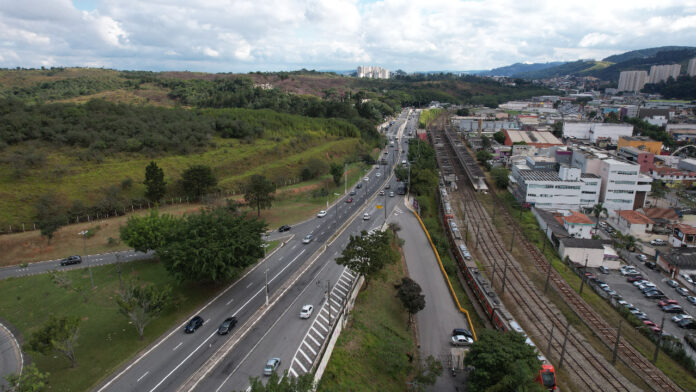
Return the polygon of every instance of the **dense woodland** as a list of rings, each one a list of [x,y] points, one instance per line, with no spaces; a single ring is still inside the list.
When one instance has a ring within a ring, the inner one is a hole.
[[[657,93],[668,99],[696,100],[696,77],[684,75],[679,77],[675,80],[670,77],[667,81],[654,84],[646,84],[642,91],[648,93]]]

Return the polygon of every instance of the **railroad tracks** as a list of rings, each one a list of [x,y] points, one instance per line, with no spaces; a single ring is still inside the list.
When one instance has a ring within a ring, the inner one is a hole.
[[[476,238],[476,247],[480,246],[480,252],[493,268],[498,270],[499,283],[501,279],[502,269],[498,264],[504,263],[507,269],[512,268],[511,273],[506,275],[506,289],[521,311],[516,312],[526,319],[526,325],[539,344],[547,345],[551,335],[551,351],[545,354],[550,358],[560,354],[563,336],[567,327],[567,322],[557,309],[525,279],[520,265],[505,249],[489,217],[476,198],[470,186],[465,186],[454,194],[457,206],[465,212],[467,231],[469,222],[475,222],[480,237]],[[592,390],[638,390],[636,386],[631,383],[612,366],[594,349],[585,341],[580,339],[576,333],[570,334],[564,360],[572,366],[566,369],[572,376],[576,383]],[[606,345],[613,349],[616,336],[616,329],[611,327],[593,311],[553,268],[550,277],[554,286],[568,304]],[[627,365],[631,366],[642,379],[655,390],[680,391],[678,387],[657,368],[633,348],[625,344],[622,339],[619,343],[619,356]],[[460,179],[464,179],[465,173],[461,165],[452,163],[460,161],[441,131],[433,130],[433,137],[446,144],[446,148],[436,149],[439,162],[442,157],[448,164],[448,170],[454,169]],[[545,258],[537,248],[526,240],[508,214],[503,214],[506,224],[517,232],[519,240],[532,257],[537,268],[544,273],[548,272],[549,265]],[[495,285],[495,273],[493,273],[492,285]],[[460,181],[459,186],[463,185],[466,181]]]

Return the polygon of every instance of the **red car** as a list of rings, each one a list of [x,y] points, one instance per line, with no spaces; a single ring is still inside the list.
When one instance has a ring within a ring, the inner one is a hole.
[[[350,197],[346,199],[346,203],[352,203],[353,199],[354,198]]]
[[[653,322],[649,320],[644,320],[643,323],[644,325],[653,328],[658,326]]]
[[[679,304],[678,301],[670,299],[666,299],[661,301],[657,305],[661,308],[668,305],[677,305]]]
[[[635,282],[644,279],[642,275],[632,275],[634,276],[629,276],[627,279],[628,282]]]

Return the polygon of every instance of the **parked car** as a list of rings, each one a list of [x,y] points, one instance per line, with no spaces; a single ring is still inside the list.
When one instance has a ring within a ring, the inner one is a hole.
[[[364,213],[363,218],[363,220],[368,220],[370,219],[370,215],[368,213]]]
[[[642,282],[644,278],[643,277],[642,275],[632,275],[627,278],[627,281],[635,284],[635,282]]]
[[[193,317],[185,327],[185,333],[192,333],[194,332],[205,323],[202,317],[197,315],[197,316]]]
[[[663,293],[658,290],[654,290],[656,291],[650,291],[646,293],[645,292],[645,297],[651,299],[659,299],[666,298],[666,297]]]
[[[455,335],[457,336],[452,336],[450,342],[453,346],[462,346],[469,345],[473,343],[473,338],[463,335]]]
[[[679,304],[678,301],[670,299],[666,299],[661,301],[658,303],[658,306],[662,308],[663,307],[669,305],[677,305]]]
[[[688,290],[682,287],[676,287],[675,290],[681,295],[685,297],[688,296],[689,293]]]
[[[655,262],[649,261],[647,263],[646,261],[644,265],[648,268],[652,270],[656,270],[657,268],[657,266]]]
[[[452,332],[452,336],[456,336],[461,335],[473,338],[472,334],[469,330],[461,328],[454,328]]]
[[[681,306],[679,305],[667,305],[662,307],[662,310],[667,313],[683,313],[683,310]]]
[[[685,314],[678,314],[674,316],[673,315],[672,320],[673,322],[678,323],[682,320],[687,319],[692,319],[693,321],[693,317],[691,315]]]
[[[643,254],[637,254],[636,256],[639,260],[643,261],[647,261],[647,256]]]
[[[228,333],[237,324],[237,320],[236,317],[227,317],[223,322],[218,329],[218,334],[220,335],[224,335]]]
[[[644,320],[643,323],[645,326],[652,327],[656,327],[657,325],[653,322],[649,320]]]
[[[621,267],[620,272],[623,276],[631,275],[635,275],[638,272],[634,266],[623,266],[625,267]]]
[[[647,320],[649,317],[643,312],[639,312],[635,314],[636,317],[641,320]]]
[[[685,273],[681,273],[680,276],[685,279],[688,283],[693,284],[694,284],[694,281],[692,279],[689,275]]]
[[[291,228],[292,227],[287,225],[283,225],[279,227],[278,231],[281,232],[285,232],[290,230]]]
[[[324,210],[321,210],[317,215],[317,217],[321,218],[326,216],[327,214],[328,213]]]
[[[61,261],[59,265],[63,266],[75,264],[80,264],[82,261],[81,256],[77,255],[73,255],[66,258]]]
[[[688,300],[691,304],[696,305],[696,297],[692,296],[687,296],[687,302]]]
[[[679,286],[679,283],[674,280],[669,279],[671,280],[666,280],[665,283],[671,287],[675,288]]]
[[[599,269],[599,271],[603,274],[609,274],[609,269],[604,266],[600,266]]]
[[[684,320],[683,320],[676,324],[681,328],[688,329],[696,329],[696,322],[692,319],[686,319]]]
[[[313,238],[312,234],[309,234],[305,236],[302,241],[303,244],[309,244],[313,239]]]
[[[667,244],[666,241],[665,241],[661,239],[654,239],[650,241],[650,245],[657,246],[663,246]]]
[[[277,369],[281,362],[282,361],[278,358],[270,358],[272,359],[268,360],[264,368],[263,374],[266,376],[270,376]]]
[[[301,310],[300,314],[300,318],[305,319],[309,319],[307,318],[311,317],[313,310],[313,305],[304,305]]]

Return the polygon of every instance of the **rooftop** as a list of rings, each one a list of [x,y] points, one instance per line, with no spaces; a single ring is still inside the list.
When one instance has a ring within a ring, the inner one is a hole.
[[[675,248],[670,251],[670,253],[660,253],[660,256],[664,258],[668,263],[677,267],[687,269],[696,269],[696,248]]]
[[[581,178],[593,178],[597,179],[601,178],[601,177],[593,173],[582,173],[581,176]]]
[[[690,225],[684,224],[678,224],[673,226],[673,228],[679,229],[679,231],[685,234],[690,235],[696,234],[696,227]]]
[[[563,182],[556,171],[546,171],[526,170],[524,169],[519,171],[520,176],[526,180],[537,181],[554,181]]]
[[[622,139],[630,141],[638,141],[651,142],[655,142],[650,137],[644,136],[621,136],[620,139]]]
[[[563,143],[550,132],[546,131],[542,132],[538,131],[507,130],[506,130],[506,132],[512,143],[521,142],[525,142],[529,144],[534,144],[539,143],[546,144],[563,145]]]
[[[616,213],[621,217],[631,224],[654,224],[654,221],[643,214],[637,211],[629,210],[617,210]]]
[[[575,248],[596,249],[600,249],[604,250],[604,246],[602,240],[598,240],[578,238],[563,238],[559,240],[565,248]]]
[[[643,208],[641,212],[643,212],[646,217],[653,219],[658,219],[677,220],[680,218],[673,208]]]
[[[571,215],[565,216],[562,217],[562,219],[569,223],[580,224],[594,224],[594,222],[586,215],[576,211],[571,211]]]

